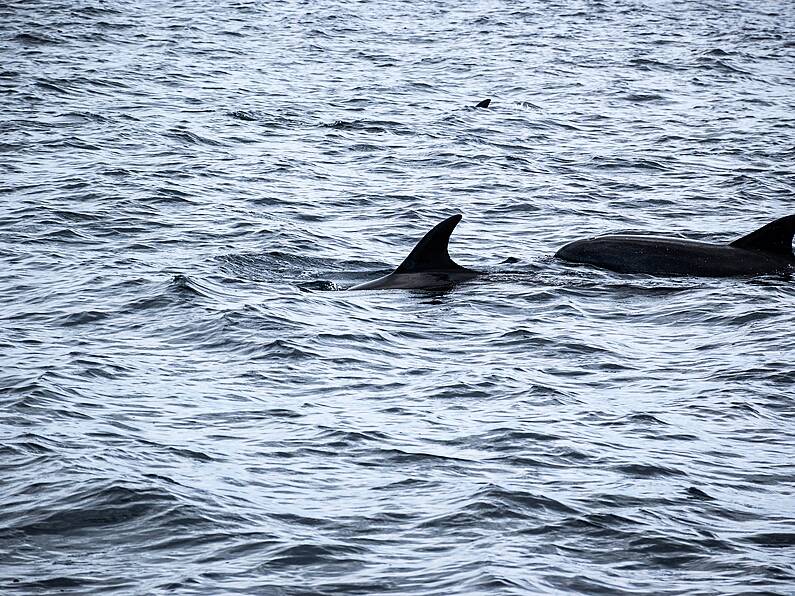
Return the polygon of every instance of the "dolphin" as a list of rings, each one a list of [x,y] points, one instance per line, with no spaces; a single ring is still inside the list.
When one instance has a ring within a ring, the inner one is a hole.
[[[574,241],[562,247],[554,256],[565,261],[587,264],[621,273],[669,276],[691,276],[716,277],[749,276],[784,273],[795,266],[792,243],[795,232],[795,215],[790,215],[776,220],[728,244],[717,244],[683,239],[638,235],[608,235]]]
[[[481,275],[481,273],[458,265],[449,257],[448,246],[450,237],[457,224],[461,221],[463,215],[457,214],[449,217],[435,226],[421,239],[399,267],[389,274],[376,280],[353,286],[348,290],[405,289],[423,289],[432,290],[448,288],[458,283],[469,280]]]

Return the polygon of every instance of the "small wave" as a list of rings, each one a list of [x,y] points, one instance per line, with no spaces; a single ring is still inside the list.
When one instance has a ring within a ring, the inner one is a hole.
[[[92,151],[102,151],[103,149],[101,146],[87,142],[77,137],[67,137],[42,143],[42,147],[55,148],[61,148],[78,149]]]
[[[235,277],[256,281],[292,281],[304,290],[333,291],[343,288],[347,281],[361,279],[365,272],[370,273],[384,265],[358,261],[345,261],[346,270],[341,270],[341,263],[333,259],[309,256],[277,251],[271,251],[264,254],[251,253],[226,255],[216,258],[221,264],[222,270]],[[334,280],[321,279],[328,277],[334,278]],[[348,268],[357,268],[354,272]],[[389,271],[384,269],[384,274]]]
[[[277,339],[265,344],[260,344],[252,345],[247,352],[253,360],[269,360],[274,359],[283,360],[298,360],[316,357],[313,353],[300,347],[285,339]]]
[[[149,441],[142,441],[145,443],[155,447],[163,449],[176,456],[198,462],[209,462],[216,461],[216,458],[204,452],[184,447],[166,446]]]
[[[14,579],[12,589],[24,589],[38,592],[51,593],[54,591],[63,592],[67,590],[95,587],[102,585],[102,580],[82,575],[78,577],[68,576],[56,576],[40,579]]]
[[[10,153],[17,154],[26,147],[24,144],[16,143],[12,143],[0,142],[0,153]]]
[[[536,445],[540,443],[553,442],[563,439],[563,437],[555,434],[531,431],[518,428],[504,427],[492,429],[486,433],[471,436],[456,442],[475,447],[486,444],[493,450],[497,452],[511,452],[517,449],[522,449]]]
[[[63,95],[67,95],[73,92],[67,88],[51,82],[45,81],[38,81],[35,83],[38,88],[48,91]]]
[[[635,463],[637,464],[628,464],[617,466],[614,469],[630,476],[642,478],[665,477],[687,476],[686,472],[674,468],[651,464]]]
[[[480,490],[474,495],[466,500],[462,506],[454,510],[421,522],[419,527],[433,528],[477,527],[495,520],[517,519],[538,519],[552,514],[569,516],[578,513],[577,510],[553,498],[518,490],[509,490],[494,486],[489,486]]]
[[[475,504],[487,504],[490,508],[493,504],[498,504],[497,510],[501,509],[522,510],[536,514],[542,512],[552,512],[560,514],[572,515],[580,513],[577,509],[561,501],[545,495],[514,489],[508,489],[492,485],[480,490],[475,498]]]
[[[74,13],[92,16],[117,15],[124,14],[119,10],[107,6],[97,5],[80,6],[73,9]]]
[[[53,214],[64,220],[72,222],[95,222],[104,220],[103,216],[95,214],[63,209],[53,211]]]
[[[143,297],[138,297],[128,301],[120,311],[122,313],[142,313],[142,311],[162,309],[172,304],[170,299],[164,294],[159,295]]]
[[[1,452],[5,458],[9,458],[6,461],[8,465],[13,465],[10,458],[15,457],[27,458],[31,456],[48,456],[56,453],[59,447],[59,443],[38,434],[29,432],[20,434],[11,439],[6,439],[5,444],[0,447]],[[28,392],[35,387],[35,383],[19,383],[15,386],[9,387],[6,382],[0,381],[0,387],[5,392],[11,392],[19,394]]]
[[[244,121],[256,121],[261,118],[261,114],[257,112],[253,111],[240,110],[236,110],[228,113],[229,116],[236,119]]]
[[[380,146],[364,143],[359,143],[350,146],[347,148],[351,151],[360,152],[372,152],[381,151],[386,148]]]
[[[355,130],[374,133],[386,133],[387,129],[383,127],[374,125],[361,121],[348,121],[338,120],[328,124],[321,125],[324,127],[340,130]]]
[[[12,40],[24,45],[31,46],[51,45],[55,45],[63,43],[63,40],[56,37],[43,34],[21,33],[13,37]]]
[[[198,536],[190,537],[168,537],[152,546],[160,550],[171,551],[186,546],[195,548],[198,544],[204,546],[216,543],[221,545],[206,555],[200,556],[197,562],[203,564],[218,562],[226,562],[233,558],[244,557],[248,555],[258,556],[260,561],[264,553],[273,552],[281,543],[275,535],[262,532],[240,532],[235,538],[236,544],[230,546],[226,545],[230,539],[229,535],[223,532],[206,533]]]
[[[637,93],[633,93],[624,96],[624,100],[625,99],[634,103],[639,103],[657,101],[665,100],[666,98],[662,95],[650,93],[649,94]]]
[[[58,493],[57,499],[38,509],[18,511],[18,518],[7,528],[23,532],[29,536],[44,535],[68,536],[121,525],[136,524],[168,511],[179,502],[175,496],[157,488],[144,488],[114,483],[99,484],[95,482],[91,486],[65,494]]]
[[[745,538],[745,541],[760,546],[772,548],[788,548],[795,547],[795,533],[758,533]]]
[[[256,122],[265,127],[272,130],[285,129],[294,129],[306,126],[307,122],[300,118],[300,114],[290,114],[270,113],[265,111],[240,109],[226,112],[229,117],[244,122]]]
[[[697,542],[676,538],[671,536],[655,535],[648,535],[639,537],[631,541],[631,547],[637,551],[652,555],[677,555],[681,556],[686,555],[698,555],[703,554],[702,549]]]
[[[582,131],[581,127],[574,124],[573,123],[551,118],[547,118],[531,123],[531,129],[548,130],[561,129],[573,131]]]
[[[174,129],[164,135],[165,136],[187,144],[196,145],[204,145],[216,147],[225,145],[223,142],[212,139],[208,137],[204,137],[192,132]]]
[[[711,496],[702,490],[696,487],[690,486],[692,487],[688,487],[687,492],[688,496],[694,499],[702,500],[707,501],[715,500],[715,498]]]
[[[172,288],[181,294],[200,296],[206,298],[218,298],[222,293],[216,287],[205,280],[200,280],[194,277],[181,274],[177,274],[172,277],[171,284]]]
[[[645,413],[632,413],[615,420],[606,421],[603,424],[611,426],[647,426],[651,425],[656,426],[667,426],[669,424],[653,415]]]
[[[32,238],[25,243],[34,243],[46,241],[62,242],[72,244],[82,244],[94,242],[92,237],[76,229],[68,227],[51,230]]]
[[[670,64],[653,59],[647,58],[636,58],[629,61],[629,65],[638,69],[639,70],[663,70],[665,71],[676,70],[676,67]]]
[[[363,558],[353,555],[364,555],[370,552],[366,548],[344,543],[328,544],[304,543],[283,548],[270,554],[267,560],[261,564],[261,569],[278,569],[288,567],[304,567],[312,565],[332,564],[337,565],[354,562],[363,562]]]
[[[649,159],[639,159],[615,158],[601,157],[597,156],[590,161],[594,166],[600,169],[606,169],[610,170],[617,169],[629,169],[652,170],[666,171],[671,169],[669,166],[658,161],[654,161]]]
[[[0,123],[0,132],[13,132],[20,131],[43,130],[49,130],[54,128],[58,128],[61,124],[54,122],[50,122],[26,119],[11,119],[1,122]]]
[[[337,130],[363,132],[377,134],[383,134],[387,133],[401,135],[415,135],[416,131],[407,125],[397,122],[391,121],[345,120],[337,120],[331,123],[320,125],[323,127]]]
[[[159,202],[179,204],[181,203],[194,204],[193,197],[194,197],[193,193],[187,192],[173,186],[161,186],[156,189],[154,198]]]
[[[326,447],[345,448],[356,448],[369,445],[378,444],[390,438],[389,435],[379,431],[355,431],[326,428],[316,435],[316,440],[321,443]]]
[[[729,63],[728,61],[716,58],[712,56],[702,56],[696,60],[697,65],[705,69],[715,70],[720,72],[736,74],[750,75],[751,73]]]
[[[104,320],[110,316],[107,312],[95,310],[86,310],[61,316],[57,321],[64,327],[71,327],[93,323]]]
[[[98,21],[96,24],[97,27],[101,29],[112,30],[121,30],[132,29],[136,27],[135,23],[125,22],[120,22]]]

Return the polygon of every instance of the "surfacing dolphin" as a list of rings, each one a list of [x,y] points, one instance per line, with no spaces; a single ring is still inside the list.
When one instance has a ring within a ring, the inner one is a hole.
[[[391,273],[378,279],[351,287],[350,290],[399,289],[422,289],[431,290],[448,288],[458,283],[477,277],[480,273],[456,264],[449,256],[448,245],[451,234],[462,218],[459,213],[446,219],[435,226],[422,238],[401,265]]]
[[[718,244],[672,238],[637,235],[609,235],[575,241],[562,247],[554,256],[564,261],[587,264],[622,273],[638,273],[668,276],[730,277],[785,273],[795,268],[795,257],[792,246],[795,229],[795,214],[774,221],[728,244]],[[457,213],[434,226],[418,243],[401,265],[391,273],[376,280],[353,286],[349,290],[401,289],[444,289],[485,274],[456,264],[449,256],[448,245],[451,234],[463,217]]]
[[[565,261],[588,264],[621,273],[673,276],[692,276],[715,277],[748,276],[785,273],[795,266],[792,243],[795,232],[795,214],[774,221],[728,244],[717,244],[672,238],[637,235],[608,235],[575,241],[562,247],[554,256]]]

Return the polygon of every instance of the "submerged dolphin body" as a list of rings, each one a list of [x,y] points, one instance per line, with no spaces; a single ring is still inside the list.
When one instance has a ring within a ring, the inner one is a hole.
[[[554,256],[566,261],[591,265],[621,273],[636,273],[669,276],[688,276],[721,277],[762,275],[787,272],[795,265],[792,244],[795,233],[795,214],[774,221],[751,233],[728,244],[717,244],[672,238],[636,235],[609,235],[575,241],[562,247]]]
[[[400,266],[391,273],[376,280],[351,287],[350,290],[399,289],[443,289],[478,276],[479,272],[465,268],[455,263],[448,254],[448,242],[453,230],[463,217],[459,213],[446,219],[427,232]]]

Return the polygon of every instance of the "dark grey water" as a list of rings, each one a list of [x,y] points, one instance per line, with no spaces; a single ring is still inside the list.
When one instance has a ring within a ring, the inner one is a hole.
[[[565,242],[594,233],[643,230],[725,242],[795,210],[795,6],[789,1],[708,2],[269,2],[43,1],[0,4],[0,591],[4,594],[522,594],[531,593],[698,594],[795,593],[795,442],[793,282],[785,279],[654,279],[557,264],[549,257]],[[336,291],[390,270],[429,227],[457,210],[465,213],[450,249],[460,263],[499,273],[445,293]],[[470,108],[486,96],[494,99],[489,110]]]

